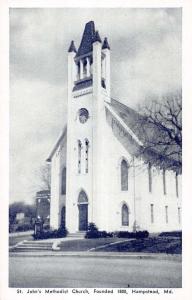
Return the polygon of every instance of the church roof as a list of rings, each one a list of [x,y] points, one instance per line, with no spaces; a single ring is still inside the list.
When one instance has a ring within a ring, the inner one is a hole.
[[[68,50],[68,52],[75,52],[76,54],[77,51],[73,40],[72,39],[70,46]]]
[[[156,140],[157,142],[157,137],[162,137],[162,132],[152,123],[148,121],[147,117],[138,113],[133,109],[127,106],[112,98],[109,104],[115,112],[123,121],[127,126],[136,136],[143,145],[141,151],[146,154],[151,155],[158,155],[158,159],[154,157],[154,159],[161,161],[161,165],[164,167],[171,165],[177,169],[180,165],[179,163],[180,157],[178,157],[179,150],[176,145],[173,145],[168,148],[164,145],[160,143],[159,144],[154,142]]]
[[[60,133],[56,141],[56,142],[52,148],[52,149],[47,159],[46,160],[47,162],[51,162],[53,156],[57,150],[62,140],[63,140],[67,133],[67,126],[66,124]]]
[[[96,41],[100,41],[101,43],[101,39],[99,35],[98,31],[95,30],[95,25],[93,21],[89,21],[91,22],[86,23],[82,38],[80,45],[78,49],[76,57],[77,57],[81,56],[90,52],[92,52],[93,48],[92,49],[92,44]]]
[[[105,37],[103,42],[102,49],[109,49],[110,51],[110,48],[107,38]]]

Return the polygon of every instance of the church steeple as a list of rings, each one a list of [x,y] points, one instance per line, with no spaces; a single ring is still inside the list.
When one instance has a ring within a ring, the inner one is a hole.
[[[76,54],[77,51],[73,40],[72,39],[70,46],[68,50],[68,52],[75,52]]]
[[[105,36],[104,41],[102,47],[102,49],[109,49],[110,51],[110,47],[107,39]]]
[[[89,21],[91,22],[86,23],[82,37],[81,42],[77,51],[75,47],[74,41],[72,41],[68,50],[68,54],[71,62],[68,67],[71,68],[72,73],[72,79],[71,83],[72,87],[72,92],[76,92],[80,90],[94,86],[94,82],[97,77],[98,84],[98,88],[102,88],[106,90],[109,98],[110,98],[110,48],[106,37],[103,42],[103,43],[98,31],[96,31],[94,21]]]
[[[95,40],[95,34],[96,34],[94,22],[93,21],[89,21],[91,22],[86,23],[82,38],[78,51],[76,57],[78,57],[86,54],[92,52],[93,48],[92,45]]]
[[[99,31],[96,31],[95,36],[94,42],[98,42],[102,43],[99,33]]]

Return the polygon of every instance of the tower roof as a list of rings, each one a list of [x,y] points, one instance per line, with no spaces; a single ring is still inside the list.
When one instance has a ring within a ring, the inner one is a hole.
[[[102,49],[109,49],[110,51],[110,48],[107,38],[105,37],[102,47]]]
[[[99,35],[97,34],[96,33],[95,29],[95,25],[93,21],[89,21],[91,22],[86,23],[83,35],[79,48],[77,52],[77,57],[83,55],[92,51],[92,44],[96,41],[96,37],[98,41],[98,37],[100,39]]]
[[[73,40],[72,39],[70,46],[68,50],[68,52],[75,52],[76,54],[77,51]]]

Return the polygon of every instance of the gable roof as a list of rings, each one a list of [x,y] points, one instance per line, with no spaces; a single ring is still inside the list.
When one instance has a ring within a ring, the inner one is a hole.
[[[59,146],[62,140],[65,136],[67,133],[67,125],[65,125],[63,129],[59,135],[56,141],[56,142],[52,148],[52,149],[47,159],[46,158],[46,162],[51,162],[52,158]]]
[[[121,118],[128,128],[132,131],[134,140],[138,139],[141,142],[137,144],[140,148],[140,152],[146,160],[150,160],[162,167],[173,169],[177,171],[181,168],[181,164],[180,151],[179,146],[174,144],[168,147],[164,144],[156,141],[162,141],[164,137],[163,136],[164,133],[157,128],[151,121],[150,123],[146,116],[140,114],[133,109],[112,98],[111,99],[111,103],[107,104],[112,108],[119,118]]]

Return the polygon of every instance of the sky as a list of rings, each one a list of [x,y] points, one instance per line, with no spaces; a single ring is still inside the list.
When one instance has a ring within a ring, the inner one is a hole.
[[[79,46],[86,22],[93,20],[101,38],[107,37],[111,48],[111,93],[112,97],[129,106],[135,108],[151,97],[160,97],[167,93],[174,92],[181,88],[181,54],[182,12],[180,8],[139,8],[135,9],[127,8],[70,8],[11,8],[10,13],[10,202],[21,201],[30,203],[34,201],[36,192],[40,190],[42,186],[39,171],[44,164],[58,136],[66,122],[67,100],[67,52],[71,40],[75,41],[76,49]]]

